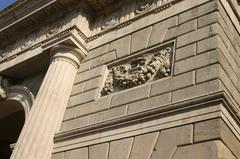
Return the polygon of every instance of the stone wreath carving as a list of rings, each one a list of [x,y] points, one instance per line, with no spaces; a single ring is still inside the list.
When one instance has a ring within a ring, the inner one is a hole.
[[[49,37],[57,33],[58,33],[61,28],[61,26],[60,22],[56,22],[58,23],[54,23],[49,26],[48,31],[46,35],[48,37]]]
[[[7,98],[8,97],[9,89],[9,83],[7,79],[2,76],[0,76],[0,101],[1,101]]]
[[[108,16],[103,20],[102,29],[106,29],[113,26],[117,24],[118,20],[118,16],[115,12],[114,14],[112,14]]]
[[[169,76],[171,75],[171,61],[173,52],[173,48],[171,47],[165,47],[165,48],[158,51],[154,53],[148,53],[147,55],[138,57],[134,59],[123,65],[121,65],[115,66],[110,69],[109,74],[106,80],[103,88],[101,94],[102,96],[110,94],[117,91],[129,88],[140,85],[152,80]]]
[[[136,9],[136,13],[139,14],[143,13],[151,9],[152,7],[153,9],[154,4],[154,0],[143,0],[141,1],[137,1]]]

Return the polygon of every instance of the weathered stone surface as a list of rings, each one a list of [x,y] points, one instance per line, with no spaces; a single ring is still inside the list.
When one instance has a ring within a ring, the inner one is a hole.
[[[81,148],[77,149],[71,150],[67,152],[66,151],[65,159],[74,159],[79,158],[84,159],[88,159],[88,148]]]
[[[221,141],[213,141],[209,142],[197,144],[187,146],[179,147],[175,153],[172,159],[188,159],[192,158],[197,159],[218,159],[220,158],[219,153],[223,154],[222,153],[221,150],[222,152],[223,147],[226,149]],[[224,159],[234,159],[234,156],[228,151],[230,150],[226,150],[230,156],[224,155]]]
[[[122,139],[110,142],[109,155],[109,159],[127,159],[129,158],[132,146],[132,145],[134,138],[124,138],[126,139]]]
[[[128,36],[124,37],[115,41],[114,41],[111,43],[110,44],[109,51],[117,50],[116,51],[117,58],[123,57],[129,55],[130,53],[131,40],[131,36]]]
[[[83,82],[81,83],[80,83],[73,85],[72,92],[71,91],[71,96],[79,94],[83,92],[84,90],[85,83]]]
[[[89,71],[82,72],[78,74],[77,75],[75,79],[75,82],[74,83],[76,84],[90,79],[98,77],[103,75],[107,70],[106,66],[101,66],[94,68],[89,70]]]
[[[205,39],[201,41],[197,42],[197,54],[211,50],[218,48],[218,40],[219,40],[218,36],[215,36],[207,39]]]
[[[146,48],[148,44],[149,39],[151,31],[152,31],[152,27],[147,27],[149,28],[146,28],[137,32],[132,35],[132,42],[131,49],[131,53],[133,53]]]
[[[101,86],[102,78],[103,77],[98,77],[91,79],[87,81],[86,82],[84,87],[84,91],[87,91],[92,89],[99,88]]]
[[[224,122],[222,119],[218,118],[216,119],[214,119],[197,123],[194,124],[194,142],[202,142],[212,140],[222,140],[231,150],[237,157],[240,157],[240,153],[239,150],[240,150],[239,146],[240,142],[237,140],[236,139],[234,135]]]
[[[96,99],[98,95],[98,90],[96,89],[94,89],[89,91],[73,96],[71,96],[69,100],[69,104],[70,106],[74,106],[89,102],[96,100]]]
[[[198,27],[200,28],[214,23],[218,22],[218,20],[219,16],[220,16],[218,12],[212,12],[214,13],[210,13],[203,16],[199,18],[198,19]]]
[[[161,43],[164,40],[169,28],[175,26],[176,26],[177,22],[177,17],[176,16],[169,19],[163,21],[154,25],[152,31],[149,41],[148,47],[151,46]]]
[[[116,59],[116,55],[115,51],[110,51],[112,52],[107,53],[96,58],[92,60],[92,63],[91,68],[95,68],[96,67],[112,61]]]
[[[178,89],[193,85],[194,83],[194,79],[195,75],[194,72],[190,72],[176,76],[174,76],[170,78],[163,80],[156,81],[156,82],[152,84],[151,89],[151,91],[150,96],[154,96],[160,94],[161,94],[172,91]]]
[[[145,85],[147,86],[143,86],[134,88],[124,91],[117,93],[112,96],[111,105],[111,107],[115,107],[116,106],[121,105],[138,100],[146,98],[150,95],[149,94],[150,85]]]
[[[160,132],[152,132],[154,133],[150,133],[138,136],[135,137],[135,141],[134,139],[132,150],[129,159],[145,159],[150,158],[151,155],[154,148],[154,146],[158,137],[159,133]]]
[[[214,35],[214,32],[211,30],[213,30],[213,26],[207,26],[202,28],[201,28],[192,32],[190,32],[181,36],[177,37],[177,48],[180,47],[184,46],[188,44],[190,44],[203,39]]]
[[[81,127],[85,126],[89,124],[90,116],[88,115],[89,116],[85,116],[81,117],[66,121],[63,122],[61,126],[60,132],[62,132],[70,130]]]
[[[196,28],[197,30],[197,20],[195,19],[190,21],[189,21],[185,23],[183,23],[175,27],[169,29],[166,34],[164,38],[164,41],[172,39],[177,37],[178,36],[182,35],[195,30]]]
[[[51,159],[64,159],[64,153],[55,153],[57,154],[52,154],[52,155]]]
[[[84,61],[87,61],[88,60],[104,54],[108,52],[109,48],[109,44],[105,44],[107,45],[104,45],[89,51],[89,53],[87,57]]]
[[[188,45],[187,46],[176,49],[176,53],[175,58],[176,61],[182,60],[196,55],[196,50],[197,52],[196,47],[196,43]]]
[[[110,103],[111,97],[109,96],[105,96],[107,97],[102,97],[99,99],[95,101],[86,103],[79,106],[78,108],[77,117],[83,116],[89,114],[105,110],[109,108],[110,107]]]
[[[67,120],[72,119],[76,117],[78,107],[73,107],[66,109],[64,117],[63,121],[64,119],[64,121]]]
[[[107,120],[111,120],[111,119],[123,116],[127,113],[127,106],[119,106],[121,107],[111,108],[111,109],[96,113],[91,115],[90,119],[90,123],[96,123],[101,122]]]
[[[157,96],[150,98],[139,101],[129,104],[128,108],[128,112],[129,114],[137,112],[144,111],[146,110],[155,108],[163,106],[170,103],[171,101],[171,94],[169,93],[165,94],[162,95],[158,96]]]
[[[200,5],[202,6],[197,7],[185,12],[180,14],[179,17],[179,23],[182,23],[191,19],[193,19],[205,14],[213,11],[217,9],[217,1],[213,0],[215,1],[210,2],[206,4]]]
[[[101,143],[103,144],[94,145],[89,147],[89,159],[108,159],[109,143]]]
[[[206,53],[195,56],[192,57],[175,63],[175,67],[174,72],[175,75],[189,71],[195,69],[206,66],[211,64],[216,63],[219,61],[219,52],[218,50],[214,50],[212,51],[206,52]]]
[[[219,143],[219,147],[218,148],[219,152],[218,156],[220,157],[218,158],[229,159],[235,159],[239,158],[237,157],[233,154],[229,148],[222,143]]]
[[[216,120],[211,120],[198,123],[194,124],[194,142],[196,142],[212,140],[220,139],[221,137],[221,120],[219,119],[214,119]]]
[[[207,81],[218,78],[220,76],[219,72],[220,74],[220,67],[222,67],[218,64],[213,64],[215,65],[212,65],[196,70],[196,83],[206,82]]]
[[[189,144],[193,143],[193,127],[192,125],[189,125],[185,126],[169,129],[161,131],[161,132],[158,139],[151,157],[151,159],[171,159],[178,146]]]
[[[89,70],[92,62],[90,59],[89,61],[88,61],[81,63],[81,65],[79,69],[78,68],[78,73]]]
[[[221,83],[221,81],[217,80],[212,80],[214,81],[205,82],[207,83],[200,84],[193,86],[189,87],[173,92],[172,102],[182,101],[188,99],[195,98],[193,97],[198,97],[204,95],[208,95],[210,94],[218,91],[220,87]]]

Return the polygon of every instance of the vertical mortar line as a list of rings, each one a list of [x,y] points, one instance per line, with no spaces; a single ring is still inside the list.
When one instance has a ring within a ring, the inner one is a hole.
[[[193,85],[196,85],[197,84],[196,73],[197,75],[197,70],[194,70],[193,75]]]
[[[130,42],[129,48],[130,50],[129,51],[131,56],[132,52],[131,49],[132,51],[132,34],[134,33],[132,33],[128,35],[131,37],[129,38]]]
[[[126,159],[130,159],[131,153],[132,152],[135,139],[135,135],[134,137],[133,135],[131,145],[128,158]]]
[[[148,36],[147,42],[146,43],[146,47],[145,45],[144,49],[148,48],[151,36],[153,32],[153,26],[155,25],[151,25],[150,28],[150,32]],[[147,27],[146,26],[146,28],[147,28]]]

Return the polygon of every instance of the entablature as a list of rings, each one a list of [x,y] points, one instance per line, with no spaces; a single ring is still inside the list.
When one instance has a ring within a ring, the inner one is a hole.
[[[54,39],[60,39],[70,32],[74,33],[74,37],[77,37],[77,41],[86,48],[86,44],[105,34],[132,24],[134,22],[145,16],[157,14],[159,12],[171,7],[182,0],[126,0],[122,1],[112,0],[101,0],[103,1],[91,0],[80,1],[74,0],[41,0],[37,1],[27,0],[18,1],[18,2],[9,8],[0,12],[0,64],[13,59],[22,54],[37,48],[41,50],[50,43],[53,44]],[[236,4],[238,0],[231,0],[229,4],[232,5]],[[237,10],[235,8],[235,14],[237,14]],[[126,7],[120,7],[124,5]]]

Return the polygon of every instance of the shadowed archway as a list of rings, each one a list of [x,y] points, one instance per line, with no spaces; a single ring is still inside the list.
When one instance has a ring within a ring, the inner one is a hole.
[[[31,93],[26,87],[20,86],[14,86],[10,88],[10,92],[8,98],[5,100],[0,102],[0,159],[9,159],[11,155],[13,146],[17,141],[22,129],[26,118],[34,99],[32,94]]]

